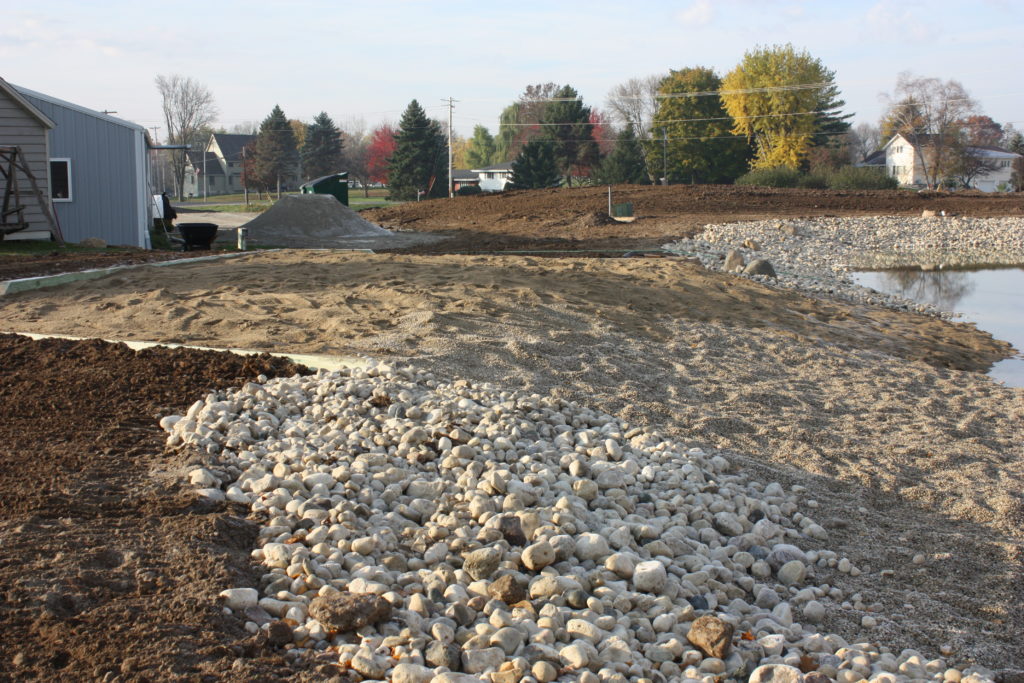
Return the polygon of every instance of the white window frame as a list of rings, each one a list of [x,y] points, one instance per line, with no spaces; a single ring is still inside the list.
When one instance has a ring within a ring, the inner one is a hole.
[[[51,171],[50,193],[52,202],[72,202],[74,198],[73,184],[72,167],[71,159],[66,157],[55,157],[49,159],[49,163],[58,162],[64,162],[67,169],[67,174],[68,196],[64,198],[58,198],[53,196],[52,177]]]

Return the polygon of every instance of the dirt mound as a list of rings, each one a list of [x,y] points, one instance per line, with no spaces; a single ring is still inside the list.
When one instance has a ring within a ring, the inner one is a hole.
[[[919,215],[925,209],[972,217],[1024,216],[1024,193],[919,193],[904,191],[842,191],[711,185],[638,186],[624,185],[612,187],[613,202],[632,202],[637,220],[631,223],[592,220],[593,215],[607,212],[608,187],[565,188],[509,192],[416,202],[368,210],[362,214],[383,227],[420,231],[460,231],[450,242],[413,249],[418,252],[445,252],[523,250],[630,249],[661,246],[669,238],[691,236],[707,224],[776,218],[807,218],[825,216]]]
[[[359,214],[329,195],[304,194],[300,195],[286,195],[265,212],[245,224],[251,240],[255,245],[300,248],[373,248],[382,244],[389,244],[396,237],[393,233],[362,218]]]
[[[186,456],[167,456],[156,416],[180,412],[208,391],[257,379],[262,373],[290,375],[301,369],[279,359],[190,350],[152,349],[135,353],[124,346],[97,341],[39,340],[0,334],[0,524],[0,582],[4,587],[0,621],[0,681],[327,680],[338,670],[316,671],[316,663],[297,673],[267,640],[247,634],[238,620],[226,618],[216,606],[216,595],[226,586],[258,584],[249,555],[258,528],[222,505],[199,505],[193,493],[173,476],[152,476],[157,471],[176,471],[186,465]]]

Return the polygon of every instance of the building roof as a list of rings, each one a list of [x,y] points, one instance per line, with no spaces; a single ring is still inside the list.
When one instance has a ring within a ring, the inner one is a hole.
[[[969,145],[968,148],[981,156],[992,158],[1007,158],[1012,159],[1022,156],[1018,154],[996,146],[974,145]],[[915,140],[920,144],[926,146],[931,145],[938,136],[934,134],[920,134],[913,136],[914,140],[897,132],[886,144],[883,148],[883,151],[889,147],[895,140],[900,139],[913,146]]]
[[[80,105],[34,91],[20,86],[12,86],[24,95],[70,110],[122,127],[141,133],[149,139],[147,129],[139,124],[105,114]]]
[[[224,172],[219,159],[213,152],[205,152],[206,159],[205,172],[207,176],[223,175]],[[186,152],[189,163],[195,168],[201,171],[203,170],[203,153],[198,151],[190,150]]]
[[[478,181],[480,180],[477,172],[469,169],[452,169],[452,177],[454,181],[465,182]]]
[[[886,154],[885,148],[880,150],[877,150],[866,156],[859,165],[862,166],[885,166]]]
[[[27,113],[38,121],[43,126],[50,129],[54,128],[56,124],[38,109],[23,97],[18,88],[10,84],[2,78],[0,78],[0,91],[5,93],[17,104],[24,109]]]
[[[220,149],[226,161],[231,162],[238,162],[242,160],[242,152],[243,148],[254,140],[257,136],[248,134],[236,134],[214,133],[213,137],[217,145]]]
[[[498,172],[505,171],[512,172],[512,161],[493,165],[478,169],[472,169],[472,172],[476,173],[483,172]]]

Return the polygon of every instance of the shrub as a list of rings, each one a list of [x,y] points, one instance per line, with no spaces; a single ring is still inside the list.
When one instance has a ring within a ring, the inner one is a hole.
[[[866,167],[845,166],[833,173],[830,179],[829,188],[839,190],[874,190],[897,189],[898,183],[895,178],[888,176],[882,169]]]
[[[477,185],[466,185],[461,187],[454,193],[458,196],[467,196],[481,194],[483,190]]]
[[[787,167],[781,166],[767,169],[755,169],[741,176],[735,180],[735,184],[742,185],[763,186],[777,188],[790,188],[797,187],[800,177],[799,171]]]
[[[830,178],[828,174],[819,172],[813,172],[802,176],[798,179],[797,187],[808,189],[828,189],[830,186]]]

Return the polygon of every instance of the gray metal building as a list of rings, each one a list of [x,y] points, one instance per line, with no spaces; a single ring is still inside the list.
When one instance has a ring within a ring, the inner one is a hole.
[[[150,246],[149,227],[152,223],[152,203],[149,182],[148,140],[145,127],[18,86],[12,86],[20,95],[54,124],[49,131],[49,175],[46,182],[54,210],[65,240],[74,243],[90,237],[99,237],[111,245]]]

